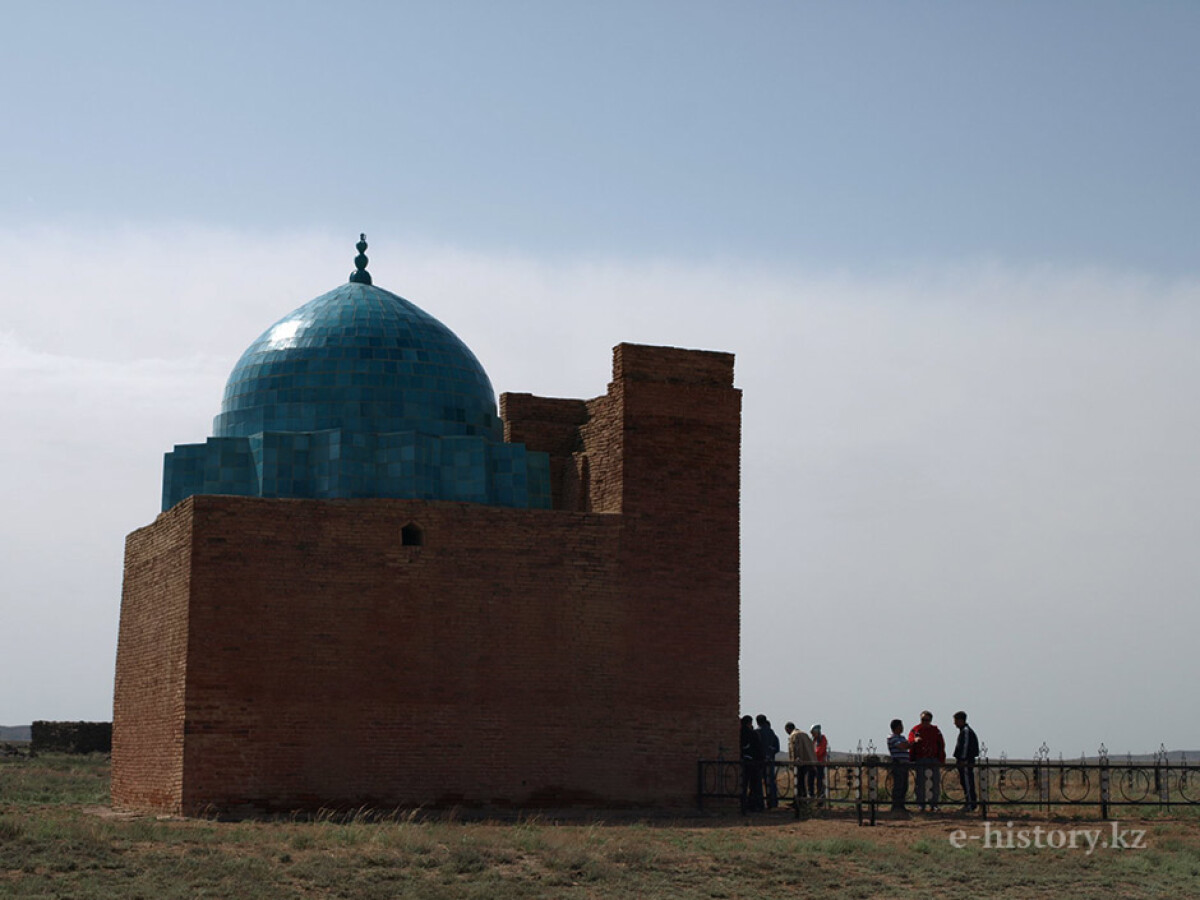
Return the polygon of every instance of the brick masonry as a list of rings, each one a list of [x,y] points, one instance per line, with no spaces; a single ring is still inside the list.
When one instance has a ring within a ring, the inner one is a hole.
[[[507,393],[500,398],[506,438],[551,455],[555,510],[526,510],[415,500],[297,500],[194,495],[127,538],[114,708],[112,800],[117,807],[187,814],[340,807],[475,804],[510,806],[679,806],[694,802],[696,760],[735,746],[738,708],[740,391],[733,387],[733,355],[623,344],[614,349],[614,378],[605,395],[587,402]]]

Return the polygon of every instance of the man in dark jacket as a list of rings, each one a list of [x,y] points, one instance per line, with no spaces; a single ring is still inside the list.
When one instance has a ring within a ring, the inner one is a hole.
[[[778,794],[776,778],[776,756],[780,749],[780,740],[771,727],[768,718],[763,714],[759,714],[756,718],[757,726],[756,732],[763,747],[763,759],[762,774],[766,808],[770,809],[778,807]]]
[[[763,810],[762,769],[764,754],[761,740],[754,728],[754,720],[752,716],[746,715],[741,718],[740,741],[740,749],[742,772],[742,812]]]
[[[963,710],[955,713],[953,719],[959,733],[953,755],[956,761],[958,774],[964,793],[965,803],[961,811],[967,812],[974,811],[977,807],[977,797],[975,777],[975,764],[980,751],[977,737],[972,728],[967,724],[967,715]]]

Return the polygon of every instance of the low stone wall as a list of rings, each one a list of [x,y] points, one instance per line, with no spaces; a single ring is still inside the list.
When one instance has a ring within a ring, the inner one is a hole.
[[[31,727],[31,750],[35,753],[53,752],[82,754],[95,752],[110,753],[112,744],[112,722],[64,722],[34,721]]]

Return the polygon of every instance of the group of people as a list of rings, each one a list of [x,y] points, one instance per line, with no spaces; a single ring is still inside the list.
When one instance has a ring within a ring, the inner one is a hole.
[[[892,773],[891,810],[898,815],[907,815],[906,800],[910,771],[914,775],[916,801],[920,811],[938,811],[941,792],[941,766],[947,762],[945,740],[930,711],[921,711],[919,723],[905,735],[902,719],[892,719],[887,741]],[[776,772],[777,755],[781,750],[781,742],[765,715],[759,714],[756,718],[745,714],[740,721],[740,733],[742,777],[742,805],[748,812],[778,807]],[[806,733],[789,721],[785,726],[788,756],[795,768],[797,798],[820,798],[824,793],[828,740],[817,723]],[[953,755],[964,797],[963,812],[975,811],[978,804],[975,769],[980,750],[977,736],[967,721],[967,712],[959,710],[953,717],[958,733]]]
[[[892,811],[900,816],[908,814],[905,804],[910,769],[914,772],[916,801],[920,811],[937,811],[941,790],[941,766],[947,762],[945,741],[940,729],[933,722],[932,712],[921,711],[919,723],[904,736],[902,719],[893,719],[890,724],[891,733],[887,740],[892,769]],[[958,735],[953,755],[964,796],[963,812],[975,811],[978,803],[975,770],[976,762],[980,752],[978,738],[967,721],[967,712],[959,710],[953,717]]]
[[[781,742],[766,716],[760,713],[756,718],[745,714],[740,721],[740,747],[742,770],[742,806],[750,812],[778,807],[778,789],[776,775],[777,756],[781,749]],[[828,754],[828,741],[819,724],[814,724],[807,733],[788,722],[785,726],[789,759],[796,765],[797,795],[802,798],[820,797],[824,792],[825,773],[824,767]]]

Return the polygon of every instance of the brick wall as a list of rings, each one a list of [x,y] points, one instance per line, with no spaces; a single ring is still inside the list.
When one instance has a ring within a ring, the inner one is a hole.
[[[634,597],[638,648],[643,651],[638,665],[642,679],[662,686],[656,696],[665,714],[719,710],[729,730],[722,731],[719,723],[707,725],[729,752],[735,745],[738,710],[739,594],[740,391],[733,389],[733,355],[623,344],[614,350],[614,381],[608,392],[620,433],[620,488],[623,529],[621,570],[627,596]],[[704,748],[704,755],[715,755],[716,740]],[[644,652],[654,646],[667,652]]]
[[[580,501],[578,475],[572,454],[579,449],[579,427],[588,420],[587,404],[581,400],[537,397],[530,394],[505,393],[500,396],[500,413],[504,423],[504,441],[526,444],[528,448],[550,453],[551,486],[553,507],[557,509],[585,510],[586,506]]]
[[[191,566],[192,502],[187,500],[159,516],[153,524],[132,533],[126,539],[124,581],[114,688],[112,794],[115,803],[127,807],[181,813],[188,624],[187,620]]]
[[[614,352],[615,379],[605,396],[589,402],[506,394],[501,400],[508,438],[550,453],[560,475],[555,510],[534,511],[405,500],[316,501],[223,497],[192,497],[128,539],[114,722],[113,797],[118,806],[185,811],[466,803],[513,805],[682,805],[694,801],[696,760],[735,746],[738,695],[738,475],[740,393],[732,388],[732,356],[621,344]],[[402,546],[401,529],[414,524],[422,530],[422,546]]]

